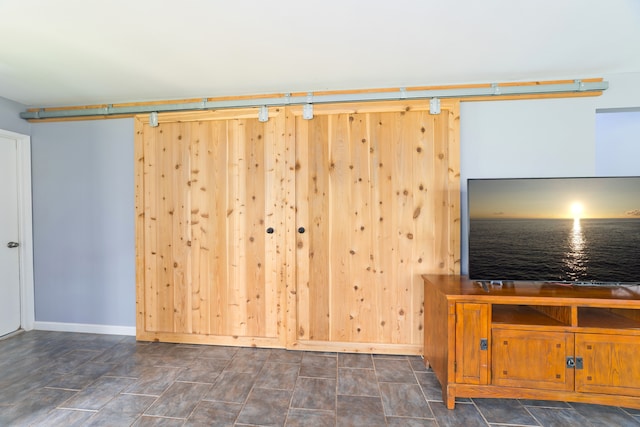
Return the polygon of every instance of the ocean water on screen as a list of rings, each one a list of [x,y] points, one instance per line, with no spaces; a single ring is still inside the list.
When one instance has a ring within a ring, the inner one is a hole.
[[[469,238],[469,276],[474,279],[483,280],[581,281],[612,282],[640,282],[640,219],[627,219],[471,219]]]

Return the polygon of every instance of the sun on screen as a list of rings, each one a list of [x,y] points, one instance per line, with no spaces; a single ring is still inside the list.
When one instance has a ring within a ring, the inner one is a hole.
[[[573,202],[571,206],[571,213],[574,219],[579,220],[582,216],[584,210],[583,205],[579,202]]]

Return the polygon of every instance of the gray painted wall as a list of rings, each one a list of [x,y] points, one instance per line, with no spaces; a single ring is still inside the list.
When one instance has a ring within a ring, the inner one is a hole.
[[[118,119],[112,120],[32,124],[32,161],[35,309],[35,322],[52,322],[126,326],[135,326],[135,287],[133,119]]]
[[[19,113],[26,110],[27,107],[23,105],[13,101],[0,97],[0,129],[1,129],[26,135],[30,135],[30,124],[19,117]]]
[[[135,296],[133,148],[133,121],[117,120],[32,124],[31,128],[33,160],[36,320],[44,322],[63,322],[129,326],[135,326]],[[478,177],[593,175],[616,167],[625,158],[640,158],[640,144],[626,144],[613,156],[602,156],[602,143],[596,139],[596,109],[640,107],[640,73],[604,76],[611,86],[602,97],[590,98],[464,103],[461,108],[461,171],[463,219],[466,214],[466,178]],[[462,269],[466,273],[466,225],[463,220]],[[624,173],[640,175],[640,166],[630,163]]]

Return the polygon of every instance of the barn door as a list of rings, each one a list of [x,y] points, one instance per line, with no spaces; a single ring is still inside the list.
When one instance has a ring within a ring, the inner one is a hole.
[[[161,114],[159,127],[150,127],[147,117],[139,116],[136,123],[137,188],[137,335],[139,339],[237,345],[285,346],[283,314],[284,282],[279,252],[284,252],[283,190],[284,113],[272,109],[268,122],[258,122],[256,109],[221,112]]]
[[[317,348],[353,351],[420,353],[423,333],[423,287],[420,273],[459,273],[459,178],[457,138],[457,103],[443,104],[440,115],[429,115],[428,103],[397,103],[326,106],[314,106],[314,119],[305,120],[299,107],[289,109],[287,129],[294,129],[292,137],[295,141],[295,248],[295,311],[290,311],[288,326],[290,347]]]

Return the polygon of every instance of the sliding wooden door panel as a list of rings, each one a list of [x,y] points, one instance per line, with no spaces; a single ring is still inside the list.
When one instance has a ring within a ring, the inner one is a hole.
[[[314,107],[314,119],[303,119],[300,109],[290,108],[287,128],[295,128],[295,193],[296,229],[303,227],[307,232],[295,234],[296,258],[296,314],[289,319],[297,324],[291,328],[289,341],[302,348],[315,347],[320,342],[327,347],[356,351],[374,348],[384,352],[387,344],[412,352],[419,352],[422,341],[423,297],[420,275],[424,273],[453,273],[458,271],[459,241],[450,237],[452,229],[459,226],[457,126],[457,105],[446,106],[441,115],[430,115],[424,103],[374,104]]]
[[[313,119],[303,119],[301,107],[270,108],[268,121],[260,123],[256,109],[160,114],[158,127],[149,126],[147,115],[136,117],[136,193],[137,337],[143,340],[293,348],[315,350],[421,354],[424,300],[421,273],[459,273],[459,206],[458,103],[442,102],[440,115],[429,115],[428,103],[415,101],[315,106]]]
[[[181,116],[179,121],[167,119],[154,128],[138,119],[137,127],[142,144],[137,174],[144,191],[137,201],[139,232],[143,232],[144,240],[139,239],[138,292],[138,336],[142,339],[152,339],[284,346],[282,309],[284,296],[283,264],[278,255],[284,244],[283,204],[285,199],[283,185],[285,169],[278,164],[284,162],[284,114],[274,110],[268,123],[258,122],[256,113],[249,116],[243,110],[235,117],[227,112],[220,114]]]

